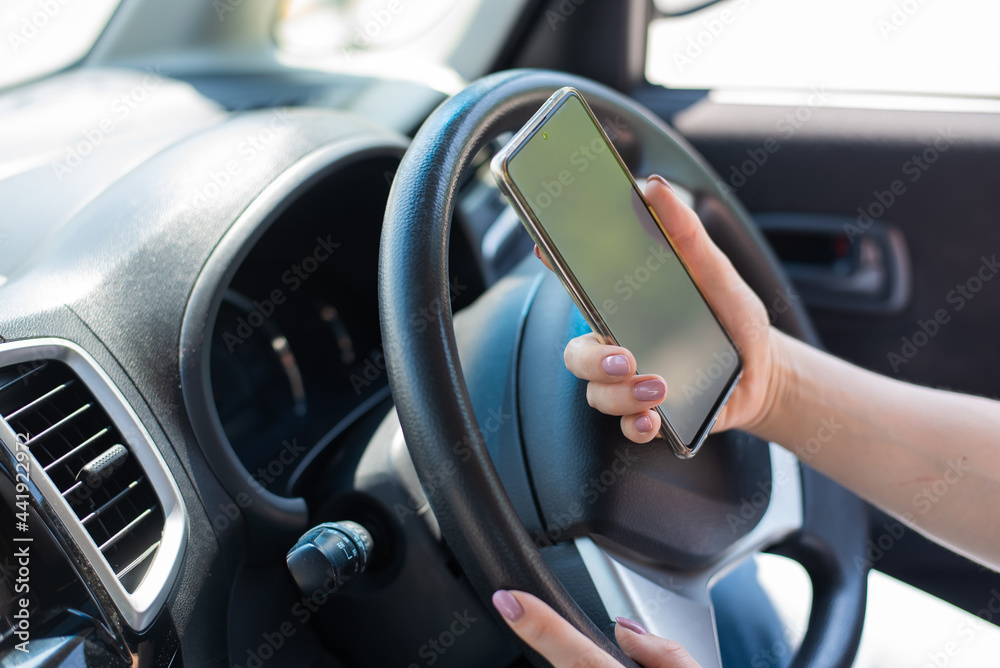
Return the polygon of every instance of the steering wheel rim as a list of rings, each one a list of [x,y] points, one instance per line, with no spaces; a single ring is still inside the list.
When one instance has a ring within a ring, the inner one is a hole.
[[[498,588],[518,588],[538,595],[597,644],[625,665],[636,665],[591,621],[555,576],[523,526],[497,474],[482,437],[460,363],[449,304],[448,239],[457,190],[475,154],[498,134],[518,129],[556,89],[569,84],[580,90],[602,120],[622,117],[642,147],[654,141],[671,156],[640,154],[632,170],[648,174],[655,163],[658,172],[696,194],[696,208],[717,240],[758,295],[794,294],[779,264],[739,203],[729,197],[708,164],[663,122],[621,94],[584,78],[542,70],[513,70],[484,77],[441,105],[427,120],[414,139],[399,168],[390,193],[382,235],[379,269],[380,316],[387,370],[399,420],[418,476],[425,482],[427,496],[445,538],[478,594],[486,600]],[[794,666],[849,666],[857,648],[864,614],[867,566],[863,555],[867,529],[864,507],[858,498],[806,467],[802,467],[803,524],[774,549],[803,563],[813,580],[814,600],[809,627]],[[790,334],[815,345],[819,342],[800,301],[791,299],[775,324]]]

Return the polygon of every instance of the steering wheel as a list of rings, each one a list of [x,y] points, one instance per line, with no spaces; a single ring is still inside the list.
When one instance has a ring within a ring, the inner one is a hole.
[[[613,615],[631,616],[653,632],[680,641],[705,668],[721,665],[709,588],[719,576],[752,553],[765,549],[793,558],[805,567],[814,588],[807,632],[792,665],[812,668],[849,667],[858,647],[866,603],[866,511],[859,498],[799,462],[786,451],[738,432],[713,437],[693,460],[680,461],[663,445],[634,446],[621,435],[617,419],[596,413],[584,400],[585,385],[563,367],[561,351],[569,339],[588,329],[559,282],[537,263],[524,263],[513,280],[499,282],[470,308],[476,334],[505,349],[496,384],[504,408],[489,414],[470,397],[450,309],[434,307],[449,304],[449,231],[458,190],[476,154],[502,133],[518,129],[556,89],[570,84],[584,94],[636,175],[658,173],[695,195],[695,207],[713,237],[767,306],[781,302],[775,326],[816,346],[817,336],[774,255],[740,204],[728,195],[707,163],[665,123],[630,99],[593,81],[552,71],[514,69],[482,78],[438,107],[417,133],[394,178],[384,222],[379,267],[380,317],[389,381],[406,444],[444,537],[478,594],[487,602],[496,588],[519,589],[536,594],[624,665],[635,666],[613,642]],[[508,331],[489,324],[514,309],[516,326]],[[547,665],[537,654],[527,652],[535,665]]]

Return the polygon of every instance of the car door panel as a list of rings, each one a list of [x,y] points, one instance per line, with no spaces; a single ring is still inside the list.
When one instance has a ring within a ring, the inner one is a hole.
[[[984,113],[847,108],[835,106],[836,96],[815,92],[803,94],[799,104],[777,105],[721,103],[708,96],[650,86],[636,91],[634,96],[670,122],[700,151],[771,237],[778,222],[800,233],[797,252],[794,237],[776,240],[776,251],[788,264],[827,350],[864,367],[909,382],[993,397],[1000,396],[1000,353],[994,333],[1000,330],[1000,266],[997,261],[1000,250],[1000,190],[996,185],[996,167],[1000,162],[1000,116]],[[976,613],[981,611],[1000,576],[927,541],[873,508],[869,559],[879,569]],[[890,308],[865,308],[861,297],[832,305],[818,300],[801,279],[803,267],[836,273],[824,255],[810,267],[803,245],[806,233],[827,234],[830,243],[844,245],[849,253],[875,236],[895,235],[901,263],[908,263],[904,295]],[[914,499],[913,516],[925,511],[936,496],[930,485],[926,496]]]

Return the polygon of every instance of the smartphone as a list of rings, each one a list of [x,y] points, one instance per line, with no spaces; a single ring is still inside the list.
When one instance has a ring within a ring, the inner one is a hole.
[[[679,458],[694,457],[739,380],[743,366],[739,351],[690,275],[621,158],[580,93],[569,87],[558,90],[492,160],[491,169],[502,191],[518,213],[526,229],[547,258],[592,329],[610,344],[626,347],[635,355],[639,372],[660,374],[667,383],[669,393],[658,409],[661,417],[661,433]]]

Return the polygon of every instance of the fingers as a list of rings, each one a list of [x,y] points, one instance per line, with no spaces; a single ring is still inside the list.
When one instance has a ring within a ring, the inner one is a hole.
[[[751,322],[762,321],[766,331],[766,316],[758,298],[742,280],[730,261],[712,241],[695,212],[677,198],[668,184],[660,176],[652,175],[647,179],[645,193],[651,207],[662,224],[674,247],[723,324],[731,332],[737,332]],[[594,333],[573,339],[564,352],[565,365],[575,376],[588,381],[587,396],[589,405],[606,414],[622,416],[621,428],[626,437],[637,443],[648,443],[659,433],[661,422],[659,414],[652,409],[665,399],[667,388],[659,376],[636,376],[637,362],[629,351],[620,347],[605,345],[603,339]],[[739,403],[747,388],[754,387],[752,365],[727,408]],[[740,414],[728,409],[716,422],[715,431],[731,427],[729,417],[739,422]],[[737,337],[736,344],[751,363],[754,357],[746,342]],[[536,246],[535,253],[550,268],[544,253]]]
[[[624,348],[605,344],[596,333],[589,333],[570,340],[564,352],[564,361],[567,368],[578,378],[601,383],[619,383],[630,379],[636,373],[636,362],[631,352]]]
[[[651,409],[649,409],[637,414],[623,416],[621,420],[621,429],[624,435],[633,442],[641,444],[650,442],[658,434],[661,424],[661,419],[659,413]]]
[[[534,253],[538,259],[542,261],[545,266],[549,269],[554,271],[552,266],[548,260],[547,257],[542,254],[540,249],[536,244],[534,247]]]
[[[542,601],[533,595],[517,591],[498,590],[493,596],[493,603],[515,634],[539,653],[556,668],[613,668],[621,665],[602,650]]]
[[[661,222],[677,252],[688,267],[696,282],[706,291],[729,287],[741,280],[730,261],[712,241],[696,213],[677,198],[670,186],[659,175],[651,175],[647,180],[645,192],[647,200]]]
[[[654,439],[660,429],[661,417],[652,408],[663,401],[668,391],[662,377],[651,375],[636,375],[636,363],[633,355],[625,348],[604,344],[597,334],[589,333],[570,340],[564,352],[564,360],[568,369],[579,378],[590,381],[587,388],[588,403],[594,408],[606,414],[622,416],[621,427],[627,438],[637,443],[646,443]]]
[[[661,403],[665,399],[667,392],[667,385],[660,376],[648,374],[633,376],[633,383],[608,383],[590,382],[587,387],[587,398],[589,405],[605,414],[618,416],[627,415],[637,415]]]
[[[677,198],[671,186],[661,176],[653,174],[647,178],[645,196],[667,233],[673,245],[702,289],[712,292],[721,288],[729,288],[742,282],[731,262],[713,242],[695,212]],[[535,255],[551,270],[552,265],[536,244],[534,248]]]
[[[646,668],[700,668],[699,665],[679,643],[650,634],[645,628],[633,621],[622,617],[618,617],[615,631],[618,642],[623,651],[631,658]]]
[[[620,665],[545,603],[533,595],[518,591],[499,590],[493,594],[493,604],[515,634],[557,668],[612,668]],[[619,616],[616,626],[616,637],[621,648],[630,657],[646,668],[700,668],[697,663],[679,643],[649,634],[642,626],[631,620]]]

